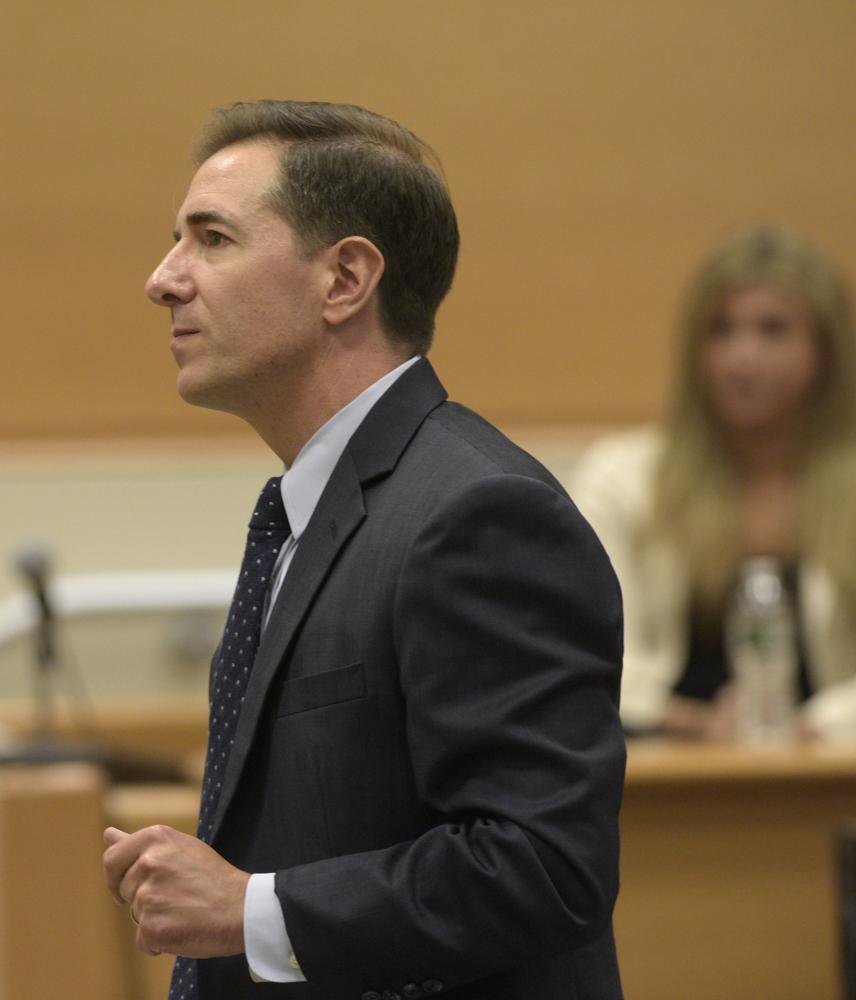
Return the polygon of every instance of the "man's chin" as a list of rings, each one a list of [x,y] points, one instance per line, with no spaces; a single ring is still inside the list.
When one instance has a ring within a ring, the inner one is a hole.
[[[176,387],[178,394],[183,401],[194,406],[233,414],[234,410],[229,401],[230,397],[224,387],[215,385],[198,379],[191,378],[187,372],[180,371],[176,383]]]

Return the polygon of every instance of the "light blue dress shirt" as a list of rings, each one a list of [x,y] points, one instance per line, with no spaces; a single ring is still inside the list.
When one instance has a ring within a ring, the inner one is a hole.
[[[290,468],[286,469],[281,480],[282,497],[292,534],[280,554],[267,600],[265,624],[278,595],[302,535],[337,463],[349,440],[375,403],[404,372],[419,359],[414,357],[383,376],[327,421],[302,448]],[[261,982],[304,982],[305,978],[300,971],[287,933],[280,903],[274,889],[275,873],[251,874],[246,891],[244,905],[244,934],[246,955],[252,979]]]

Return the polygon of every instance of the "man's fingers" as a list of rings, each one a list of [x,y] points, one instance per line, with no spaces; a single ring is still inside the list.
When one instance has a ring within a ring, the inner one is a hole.
[[[120,904],[132,902],[140,885],[151,873],[151,859],[147,853],[153,850],[161,850],[163,845],[185,836],[164,825],[153,825],[130,834],[113,827],[108,827],[104,832],[104,842],[108,845],[103,856],[103,863],[107,885],[112,896]],[[195,838],[187,838],[196,843]]]
[[[106,846],[110,847],[129,835],[129,834],[114,827],[107,827],[103,833],[103,840]]]
[[[163,953],[159,950],[153,948],[147,944],[143,936],[143,932],[141,927],[138,926],[136,936],[136,947],[142,952],[150,956],[156,956]]]
[[[106,846],[103,858],[105,877],[109,891],[116,902],[122,906],[129,900],[121,892],[120,886],[128,870],[133,864],[137,856],[137,849],[132,835],[115,827],[107,827],[103,833],[103,840]]]
[[[128,834],[111,827],[104,831],[104,868],[108,887],[114,898],[132,906],[133,917],[139,922],[135,938],[139,950],[149,955],[165,952],[187,954],[197,957],[238,954],[244,949],[243,907],[249,875],[231,865],[211,848],[196,838],[163,825],[156,825]]]

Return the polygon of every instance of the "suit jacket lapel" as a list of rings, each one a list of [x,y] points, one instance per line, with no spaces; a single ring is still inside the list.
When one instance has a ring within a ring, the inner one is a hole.
[[[363,485],[391,472],[413,435],[431,410],[445,399],[445,391],[427,361],[421,360],[406,371],[375,405],[353,436],[338,462],[301,539],[261,640],[245,696],[213,824],[212,839],[216,834],[235,791],[254,738],[268,690],[287,653],[299,626],[339,552],[366,516],[363,492]]]

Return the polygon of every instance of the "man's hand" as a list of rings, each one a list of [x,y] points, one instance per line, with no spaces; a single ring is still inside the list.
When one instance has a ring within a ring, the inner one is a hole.
[[[130,834],[109,826],[102,836],[108,849],[102,855],[106,881],[113,898],[120,904],[129,904],[139,925],[137,932],[137,948],[152,956],[163,952],[197,958],[238,954],[244,951],[243,924],[244,897],[249,874],[234,867],[203,842],[166,826],[156,825]]]

